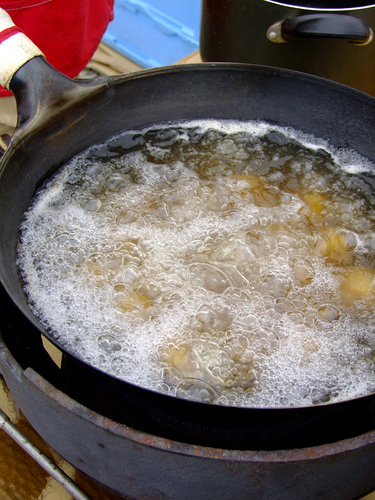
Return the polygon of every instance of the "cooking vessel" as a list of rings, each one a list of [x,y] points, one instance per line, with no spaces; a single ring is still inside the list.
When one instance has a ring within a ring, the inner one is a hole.
[[[9,86],[16,98],[18,109],[18,128],[1,162],[0,179],[0,279],[9,296],[23,314],[26,322],[30,345],[36,347],[40,359],[41,333],[63,351],[63,361],[57,377],[61,389],[88,407],[118,422],[124,423],[136,429],[183,442],[232,449],[272,450],[317,445],[359,435],[375,428],[375,393],[338,403],[298,408],[240,408],[214,405],[180,399],[148,390],[115,378],[79,359],[65,349],[46,331],[29,309],[16,264],[16,249],[19,226],[35,192],[51,174],[76,154],[122,131],[147,127],[156,123],[206,118],[217,119],[260,120],[284,127],[291,127],[327,140],[337,148],[350,148],[375,162],[375,98],[336,83],[309,75],[270,67],[230,64],[203,64],[153,69],[124,76],[77,82],[63,76],[51,67],[37,51],[25,50],[18,43],[17,54],[11,61],[21,61],[18,68],[7,68]],[[19,341],[14,328],[6,341],[15,349]],[[366,185],[373,183],[373,172],[362,179]],[[27,356],[23,359],[24,367],[28,366]]]
[[[217,61],[238,62],[269,65],[291,69],[317,75],[337,81],[375,96],[375,46],[373,34],[375,26],[375,2],[351,1],[309,1],[233,0],[229,3],[225,0],[202,0],[200,39],[200,50],[203,61]]]

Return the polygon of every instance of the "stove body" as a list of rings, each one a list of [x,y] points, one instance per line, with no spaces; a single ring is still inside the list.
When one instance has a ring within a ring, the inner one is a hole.
[[[326,499],[337,498],[350,500],[364,495],[375,489],[375,430],[349,439],[308,448],[264,451],[258,450],[229,450],[183,443],[163,438],[128,427],[87,408],[64,391],[59,370],[44,349],[41,339],[24,320],[4,293],[1,297],[2,311],[0,346],[0,369],[16,403],[34,428],[47,443],[75,467],[115,493],[131,498],[200,499],[219,498],[224,499],[252,497],[262,499]]]

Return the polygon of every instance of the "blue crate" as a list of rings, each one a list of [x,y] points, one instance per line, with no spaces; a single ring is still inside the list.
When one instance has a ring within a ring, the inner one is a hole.
[[[199,36],[201,0],[115,0],[114,13],[114,19],[110,24],[103,38],[104,43],[144,68],[148,68],[172,64],[199,49]]]

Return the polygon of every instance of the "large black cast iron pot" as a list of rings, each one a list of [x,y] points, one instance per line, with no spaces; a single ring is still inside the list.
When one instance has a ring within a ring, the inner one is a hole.
[[[22,341],[21,331],[28,339],[30,358],[23,352],[22,368],[39,363],[34,354],[41,346],[40,333],[59,346],[42,327],[29,309],[16,267],[16,249],[19,225],[34,193],[53,172],[79,152],[124,130],[141,128],[157,123],[203,118],[249,120],[262,120],[281,126],[292,127],[328,140],[337,148],[351,148],[375,162],[375,99],[345,86],[304,74],[269,67],[223,64],[207,64],[164,68],[91,82],[78,83],[62,76],[47,64],[43,57],[36,56],[17,70],[10,83],[18,104],[19,126],[1,162],[0,179],[0,275],[3,286],[24,317],[20,325],[10,329],[5,341],[13,353]],[[335,404],[298,408],[264,409],[225,407],[184,400],[156,393],[114,378],[65,352],[62,368],[56,376],[58,387],[86,406],[114,420],[143,431],[183,442],[232,449],[272,450],[317,445],[355,436],[375,429],[375,394]],[[5,330],[9,327],[7,307],[1,312]],[[373,174],[368,174],[366,182],[373,182]]]
[[[375,2],[350,0],[345,1],[325,0],[282,0],[278,1],[266,0],[202,0],[202,7],[200,41],[200,52],[204,61],[215,61],[238,62],[268,65],[296,70],[332,79],[371,94],[375,96],[375,45],[373,33],[375,29]]]

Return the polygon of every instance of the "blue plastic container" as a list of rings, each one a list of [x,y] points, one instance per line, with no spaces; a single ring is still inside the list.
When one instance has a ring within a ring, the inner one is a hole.
[[[104,43],[144,68],[160,66],[172,64],[199,49],[199,39],[201,0],[115,0],[114,19],[110,24],[103,38]]]

